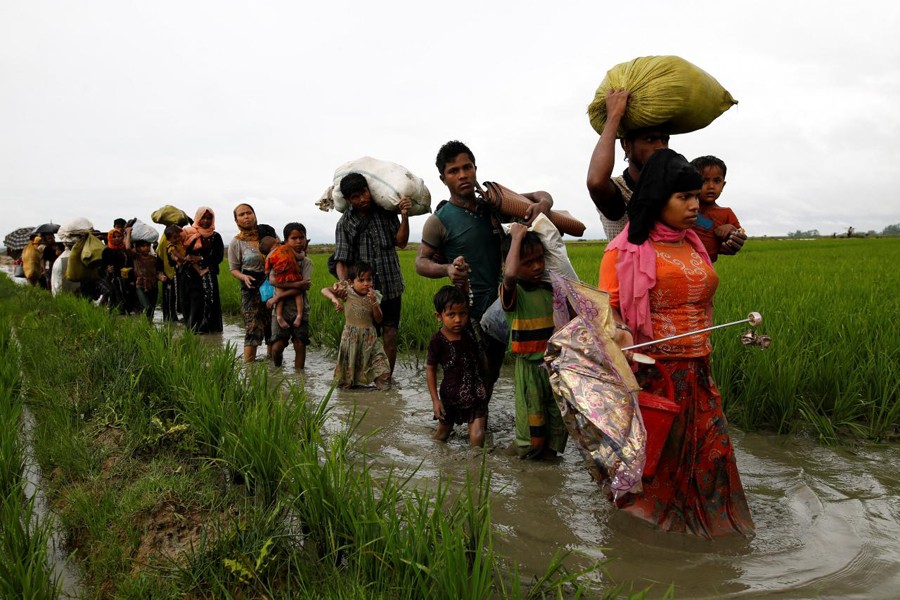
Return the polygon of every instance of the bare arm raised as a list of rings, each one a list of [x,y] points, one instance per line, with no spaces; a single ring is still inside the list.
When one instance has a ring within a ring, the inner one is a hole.
[[[615,158],[616,135],[625,111],[629,97],[629,92],[625,90],[612,90],[607,93],[607,118],[604,128],[592,154],[587,175],[587,186],[592,200],[600,212],[607,218],[611,220],[620,219],[625,213],[625,204],[617,189],[611,180]]]

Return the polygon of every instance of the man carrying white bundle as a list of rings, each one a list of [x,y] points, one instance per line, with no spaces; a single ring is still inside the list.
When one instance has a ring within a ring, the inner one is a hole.
[[[382,293],[381,309],[383,314],[381,333],[392,373],[396,361],[397,345],[397,333],[400,321],[401,301],[404,285],[396,249],[408,246],[409,226],[408,214],[412,204],[408,198],[402,197],[397,205],[398,214],[387,211],[373,202],[367,180],[360,173],[349,173],[342,178],[339,185],[341,193],[349,203],[349,210],[345,211],[336,225],[334,257],[336,261],[338,279],[346,280],[349,267],[360,260],[374,266],[374,288]]]

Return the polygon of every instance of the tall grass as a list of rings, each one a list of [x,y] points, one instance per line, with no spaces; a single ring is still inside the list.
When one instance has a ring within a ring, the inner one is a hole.
[[[829,444],[844,439],[896,440],[900,431],[900,278],[894,273],[900,257],[900,238],[873,239],[829,239],[812,241],[751,239],[736,257],[723,256],[715,265],[721,279],[713,313],[717,323],[746,318],[749,311],[761,311],[765,320],[760,330],[772,336],[775,344],[763,353],[738,344],[738,327],[714,332],[713,372],[724,398],[729,419],[744,428],[772,430],[781,433],[804,431]],[[422,278],[414,272],[415,249],[398,252],[406,287],[399,344],[408,361],[420,359],[437,325],[431,303],[432,294],[447,281]],[[316,291],[333,282],[325,266],[326,254],[310,254],[314,263],[311,326],[314,342],[335,348],[343,325],[342,318]],[[575,270],[585,282],[596,286],[604,244],[576,242],[567,246]],[[223,294],[236,294],[237,282],[222,281]]]
[[[412,473],[373,474],[353,417],[344,428],[324,434],[329,403],[310,401],[302,390],[270,379],[265,369],[245,368],[235,359],[234,348],[214,349],[200,343],[193,334],[154,329],[143,320],[117,317],[74,298],[53,299],[30,289],[0,300],[0,309],[11,312],[22,349],[20,364],[25,374],[25,393],[36,414],[38,454],[45,472],[53,474],[46,483],[82,568],[87,595],[123,597],[265,597],[285,596],[379,598],[463,597],[470,598],[508,597],[510,572],[493,550],[488,473],[483,471],[457,486],[442,480],[431,492],[412,486]],[[581,593],[579,581],[556,561],[538,581],[516,587],[531,595]],[[156,529],[166,527],[165,540],[182,534],[188,538],[175,554],[146,553]]]
[[[738,332],[723,330],[714,335],[713,373],[728,403],[730,418],[745,427],[767,427],[783,433],[805,429],[826,443],[833,443],[844,437],[860,437],[878,441],[896,439],[899,430],[898,389],[900,378],[900,280],[890,267],[900,259],[900,241],[893,239],[864,240],[778,241],[752,243],[736,257],[727,257],[717,263],[722,282],[715,309],[717,322],[740,318],[749,310],[759,310],[764,316],[763,330],[774,338],[773,346],[765,352],[746,349],[735,343]]]
[[[9,320],[0,314],[0,354],[4,359],[0,364],[0,596],[7,598],[50,599],[59,597],[61,586],[49,563],[49,544],[52,531],[49,521],[37,519],[34,497],[26,498],[24,482],[25,464],[24,449],[20,438],[22,407],[17,357],[18,353],[12,338]]]

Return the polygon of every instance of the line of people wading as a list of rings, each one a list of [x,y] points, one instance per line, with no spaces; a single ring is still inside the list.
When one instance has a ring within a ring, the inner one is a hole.
[[[449,195],[426,220],[414,267],[418,276],[449,281],[433,298],[438,329],[427,348],[426,379],[437,425],[433,438],[446,441],[457,425],[466,424],[472,446],[484,445],[492,393],[507,351],[515,358],[515,444],[510,450],[527,459],[554,459],[566,448],[567,430],[541,361],[553,330],[554,293],[544,278],[544,246],[526,226],[553,206],[552,196],[543,190],[522,194],[533,204],[506,236],[501,223],[511,220],[478,197],[474,152],[453,140],[440,147],[435,164]],[[610,294],[620,347],[691,331],[712,322],[711,306],[718,280],[712,264],[719,254],[736,254],[747,239],[732,211],[715,204],[725,184],[725,163],[714,157],[701,157],[692,163],[668,148],[669,135],[659,129],[628,131],[621,141],[628,165],[622,176],[613,176],[616,134],[629,97],[627,91],[608,94],[608,120],[590,160],[587,187],[611,241],[600,263],[600,289]],[[77,238],[62,230],[63,249],[47,236],[35,238],[33,252],[41,252],[40,272],[30,271],[28,281],[105,300],[115,310],[153,315],[160,283],[163,320],[174,321],[181,314],[186,326],[199,333],[222,331],[217,269],[227,255],[229,273],[241,284],[241,307],[245,329],[243,360],[254,361],[259,346],[266,342],[277,366],[289,341],[295,347],[295,367],[303,369],[309,336],[311,262],[306,255],[308,241],[304,225],[289,222],[278,236],[272,227],[258,223],[254,208],[243,202],[232,211],[239,232],[225,249],[212,208],[200,207],[193,218],[172,219],[157,244],[133,239],[131,224],[119,219],[105,237],[99,280],[78,284],[58,278]],[[615,499],[617,506],[663,529],[707,536],[754,530],[736,466],[717,389],[709,373],[710,341],[706,333],[647,352],[671,372],[681,413],[675,420],[654,477],[644,481],[644,491]],[[340,189],[350,206],[336,225],[334,263],[338,282],[320,291],[345,318],[333,381],[340,386],[389,386],[396,358],[404,284],[396,251],[408,245],[410,200],[402,198],[395,213],[374,204],[365,176],[353,172],[341,178]],[[509,329],[500,340],[481,321],[498,298]],[[654,391],[663,385],[655,371],[635,366],[641,386]]]

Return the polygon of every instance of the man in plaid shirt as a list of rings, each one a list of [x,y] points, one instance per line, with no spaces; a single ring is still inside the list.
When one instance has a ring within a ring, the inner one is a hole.
[[[335,233],[335,256],[338,278],[342,280],[346,279],[349,266],[356,262],[363,261],[373,266],[375,287],[383,296],[381,306],[383,317],[380,328],[386,353],[393,373],[397,350],[397,335],[401,311],[401,301],[404,285],[396,249],[407,247],[409,235],[408,212],[412,204],[408,198],[401,198],[398,207],[399,215],[388,211],[373,202],[365,176],[358,173],[350,173],[340,180],[340,189],[350,206],[337,223]]]

